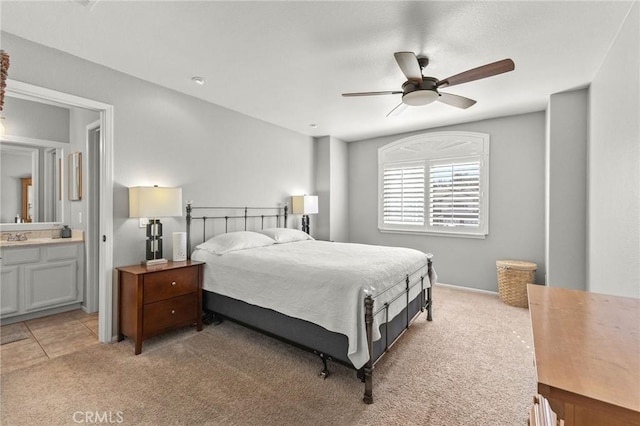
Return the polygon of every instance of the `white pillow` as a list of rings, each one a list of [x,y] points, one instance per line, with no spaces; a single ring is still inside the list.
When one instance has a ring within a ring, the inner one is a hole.
[[[275,241],[267,236],[259,233],[248,231],[238,231],[218,235],[197,246],[196,248],[207,251],[211,253],[220,255],[234,251],[267,246],[275,244]]]
[[[310,235],[300,230],[289,228],[270,228],[259,231],[256,231],[269,237],[277,243],[284,243],[300,241],[309,240],[315,240]]]

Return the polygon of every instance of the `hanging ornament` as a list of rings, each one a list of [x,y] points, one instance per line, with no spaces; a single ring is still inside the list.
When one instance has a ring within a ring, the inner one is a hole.
[[[9,54],[4,51],[5,50],[0,50],[1,59],[0,74],[0,111],[2,111],[4,103],[4,99],[6,84],[6,80],[8,77],[8,71],[10,64],[10,59]]]

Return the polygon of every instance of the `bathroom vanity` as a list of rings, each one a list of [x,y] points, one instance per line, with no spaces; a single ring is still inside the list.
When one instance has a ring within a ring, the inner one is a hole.
[[[81,231],[74,231],[72,238],[53,238],[49,236],[31,235],[25,240],[8,240],[5,232],[0,242],[1,270],[0,318],[2,325],[79,308],[83,300],[84,278],[84,239]],[[14,234],[8,238],[16,238]]]

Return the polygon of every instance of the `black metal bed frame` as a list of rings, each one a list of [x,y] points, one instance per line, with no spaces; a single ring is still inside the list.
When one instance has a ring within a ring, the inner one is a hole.
[[[276,207],[205,207],[199,206],[195,207],[188,201],[186,208],[187,255],[190,260],[191,253],[191,224],[192,220],[203,220],[202,235],[202,240],[206,242],[206,224],[207,220],[225,220],[225,233],[227,233],[230,219],[244,219],[244,230],[247,231],[248,219],[261,219],[261,229],[264,229],[264,218],[276,218],[276,226],[280,227],[280,218],[283,218],[283,227],[287,227],[288,209],[287,205]],[[244,210],[244,215],[206,216],[193,217],[192,212],[197,209],[202,210],[220,210],[232,211]],[[249,210],[255,210],[268,211],[275,210],[276,214],[260,215],[249,215]]]
[[[401,284],[405,285],[404,290],[392,299],[374,311],[375,296],[367,294],[364,299],[364,314],[369,360],[361,369],[357,370],[358,376],[365,384],[363,401],[368,404],[373,403],[373,374],[374,366],[405,332],[421,312],[427,311],[427,321],[432,321],[432,286],[425,288],[424,283],[425,275],[421,276],[411,284],[409,273],[405,278],[397,282],[391,288]],[[276,218],[276,226],[280,226],[281,218],[283,222],[283,227],[287,227],[288,205],[276,207],[208,207],[194,206],[189,202],[186,207],[187,217],[186,221],[187,241],[187,257],[191,259],[191,220],[203,220],[202,240],[206,242],[206,220],[225,220],[225,233],[227,233],[230,219],[237,220],[241,218],[244,222],[243,230],[247,231],[248,219],[261,219],[260,227],[264,230],[264,218]],[[402,331],[389,343],[389,309],[390,305],[406,295],[406,307],[402,310],[406,311],[406,320]],[[374,317],[384,311],[385,315],[384,326],[385,341],[383,350],[378,356],[374,357],[373,327]],[[319,355],[323,363],[323,369],[319,375],[324,378],[328,377],[327,360],[335,359],[319,351],[253,326],[244,324],[249,327],[265,334]],[[409,306],[412,301],[410,297],[410,290],[420,283],[420,309],[415,315],[411,316]],[[243,211],[243,215],[205,216],[193,216],[193,210],[212,210]],[[433,276],[432,254],[427,253],[427,278]],[[275,214],[248,214],[252,210],[268,211],[275,210]],[[352,364],[335,358],[336,361],[349,367],[355,368]],[[242,324],[242,321],[233,320]]]

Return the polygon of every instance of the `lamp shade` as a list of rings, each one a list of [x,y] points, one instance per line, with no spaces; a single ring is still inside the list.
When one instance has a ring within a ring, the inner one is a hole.
[[[291,196],[292,213],[305,215],[318,213],[318,196],[308,195],[301,195],[297,196]]]
[[[129,188],[129,217],[154,218],[177,216],[182,216],[182,188],[170,188],[154,186],[155,187],[133,187]]]

